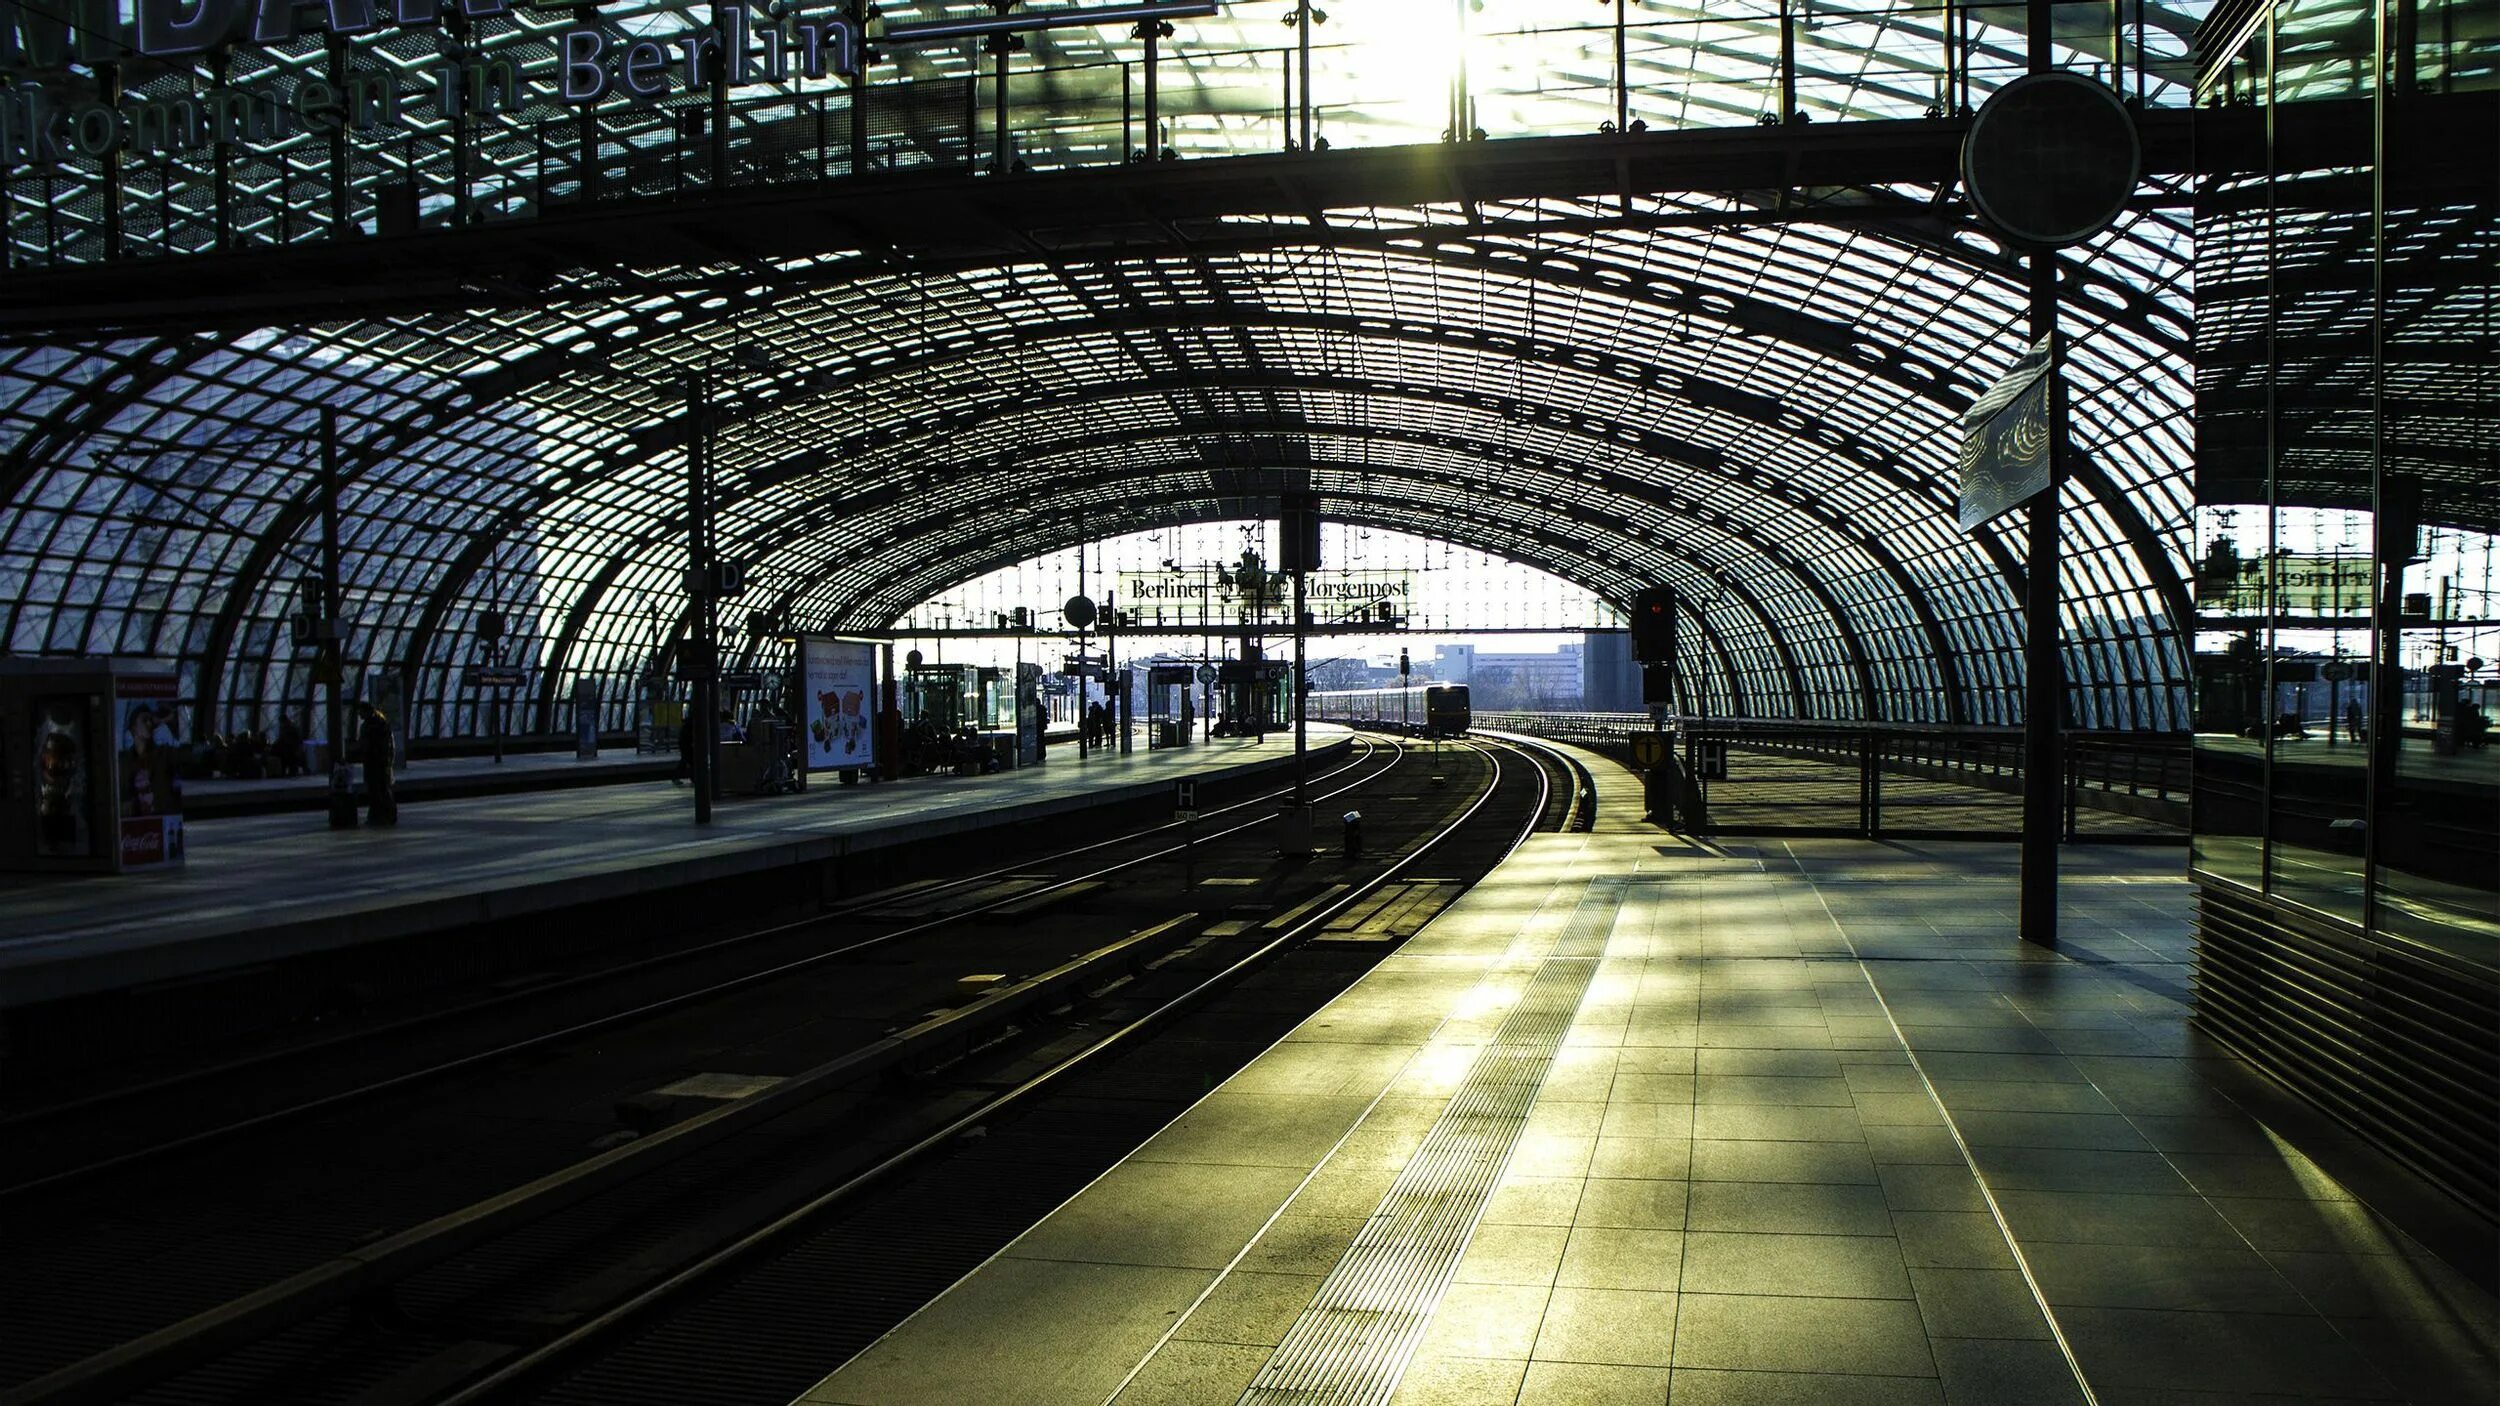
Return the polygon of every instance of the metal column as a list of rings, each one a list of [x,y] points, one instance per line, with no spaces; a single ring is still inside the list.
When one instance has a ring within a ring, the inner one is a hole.
[[[332,781],[328,822],[331,828],[353,828],[358,822],[353,792],[341,783],[348,753],[345,736],[344,665],[340,620],[343,607],[340,556],[338,493],[339,464],[336,410],[325,405],[319,412],[318,437],[321,556],[321,618],[317,647],[328,681],[324,731],[329,741]]]
[[[2018,927],[2023,940],[2052,948],[2058,943],[2058,856],[2062,830],[2061,730],[2065,685],[2059,638],[2059,592],[2060,498],[2065,479],[2065,402],[2057,348],[2053,346],[2049,365],[2050,471],[2048,484],[2029,506],[2026,538],[2024,764]],[[2058,322],[2057,255],[2043,250],[2029,255],[2030,318],[2032,339],[2054,336]],[[2028,0],[2029,71],[2043,74],[2051,69],[2051,0]]]
[[[691,748],[686,760],[695,794],[695,821],[701,825],[712,820],[712,762],[719,731],[716,719],[717,672],[713,655],[712,582],[708,514],[708,402],[701,374],[687,377],[688,592],[689,600],[686,670],[690,677],[689,708],[692,715],[687,734]]]
[[[1295,759],[1293,804],[1299,814],[1307,808],[1308,759],[1307,754],[1307,694],[1305,608],[1306,562],[1293,571],[1294,731],[1294,749]],[[1299,532],[1303,530],[1297,521],[1292,530]]]

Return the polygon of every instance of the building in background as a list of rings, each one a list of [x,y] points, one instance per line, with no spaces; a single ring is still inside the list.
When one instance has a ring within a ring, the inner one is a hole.
[[[1585,634],[1580,653],[1581,664],[1580,707],[1590,712],[1633,712],[1642,710],[1640,666],[1632,654],[1630,635],[1624,631]]]

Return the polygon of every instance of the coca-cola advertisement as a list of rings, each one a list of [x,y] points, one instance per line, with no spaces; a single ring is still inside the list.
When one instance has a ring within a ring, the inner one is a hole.
[[[173,678],[123,678],[116,682],[119,739],[117,808],[121,867],[125,870],[181,862],[183,855],[182,793],[177,767],[178,740]]]

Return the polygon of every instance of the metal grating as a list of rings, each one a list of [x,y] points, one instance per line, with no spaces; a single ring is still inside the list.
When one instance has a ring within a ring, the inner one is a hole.
[[[2433,1182],[2486,1220],[2500,1220],[2500,985],[2490,969],[2373,937],[2303,914],[2286,904],[2220,883],[2198,884],[2196,1019],[2199,1028],[2363,1135],[2372,1145]]]
[[[1318,1406],[1322,1403],[1386,1403],[1395,1388],[1485,1209],[1598,965],[1623,894],[1623,881],[1598,880],[1589,884],[1552,949],[1415,1154],[1240,1401],[1244,1406]]]

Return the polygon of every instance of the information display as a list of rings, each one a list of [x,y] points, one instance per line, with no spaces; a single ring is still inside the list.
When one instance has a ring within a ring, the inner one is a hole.
[[[876,765],[874,718],[876,643],[809,636],[801,641],[802,704],[806,765],[809,772],[863,768]]]

